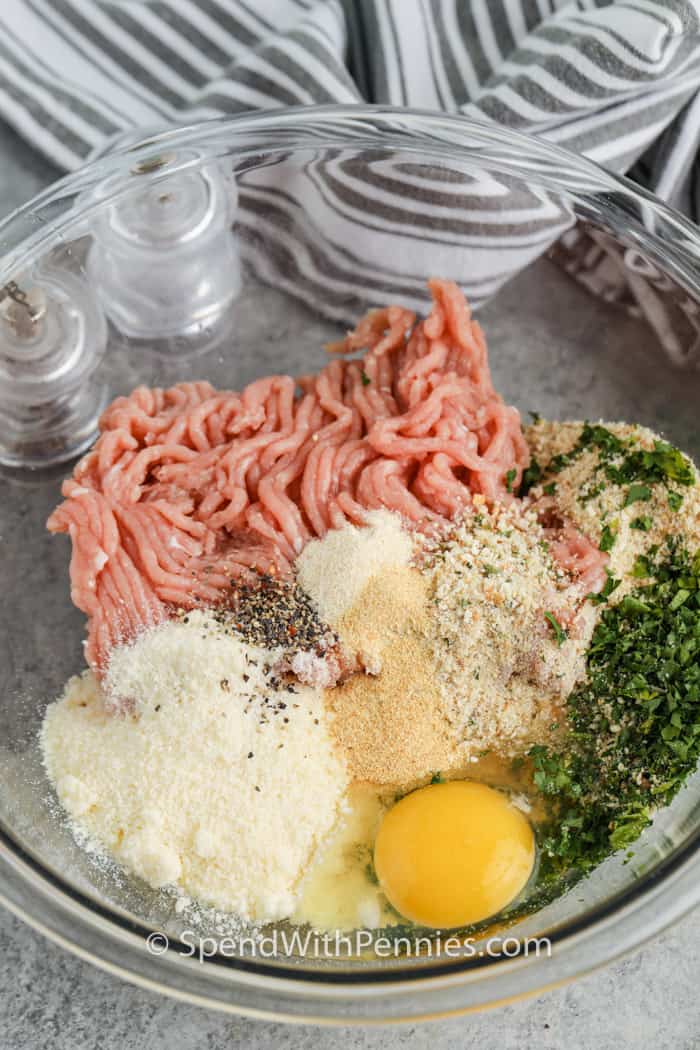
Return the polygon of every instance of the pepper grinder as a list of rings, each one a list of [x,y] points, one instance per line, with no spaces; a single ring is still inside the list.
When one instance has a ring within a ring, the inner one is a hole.
[[[106,403],[106,385],[95,375],[107,344],[107,323],[85,277],[67,270],[38,267],[35,273],[29,273],[0,287],[0,463],[13,467],[46,467],[78,456],[94,439],[100,414]]]

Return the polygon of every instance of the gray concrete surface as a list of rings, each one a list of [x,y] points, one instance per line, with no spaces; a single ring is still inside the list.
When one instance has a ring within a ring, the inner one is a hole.
[[[314,1047],[323,1050],[407,1046],[414,1048],[478,1047],[482,1050],[509,1050],[526,1046],[575,1050],[610,1050],[614,1047],[686,1050],[700,1046],[700,997],[697,990],[700,930],[700,910],[628,959],[565,988],[488,1013],[406,1028],[364,1029],[292,1027],[233,1018],[178,1003],[131,986],[71,956],[0,909],[0,1050],[142,1050],[218,1050],[225,1047],[267,1048]],[[4,215],[55,177],[53,167],[35,156],[10,130],[0,127],[0,215]]]

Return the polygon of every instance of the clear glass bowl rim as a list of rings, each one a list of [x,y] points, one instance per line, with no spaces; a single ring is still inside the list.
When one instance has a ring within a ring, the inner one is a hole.
[[[0,826],[0,903],[65,948],[126,979],[198,1004],[255,1016],[300,1021],[362,1023],[445,1016],[507,1001],[573,979],[630,951],[687,913],[700,899],[700,828],[633,886],[548,934],[553,946],[552,958],[454,959],[437,967],[358,969],[351,972],[303,972],[293,967],[216,956],[197,972],[177,952],[175,943],[162,957],[150,956],[143,947],[148,925],[90,899],[25,852],[7,828]],[[142,187],[221,155],[252,156],[256,154],[330,148],[398,150],[432,155],[434,160],[463,160],[495,174],[506,174],[575,200],[578,207],[603,217],[616,213],[628,243],[662,264],[667,273],[700,299],[700,230],[642,188],[569,151],[538,138],[459,116],[387,106],[295,106],[170,128],[90,162],[48,188],[0,222],[0,286],[97,210],[134,187],[136,177]]]

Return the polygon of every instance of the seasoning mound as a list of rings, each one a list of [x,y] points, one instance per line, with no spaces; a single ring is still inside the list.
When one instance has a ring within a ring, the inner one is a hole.
[[[352,606],[337,622],[336,628],[346,648],[360,653],[365,666],[374,666],[376,674],[357,674],[345,683],[326,693],[326,700],[333,717],[331,724],[332,733],[346,756],[351,778],[376,784],[409,785],[437,771],[454,768],[459,760],[452,735],[439,700],[436,669],[428,640],[430,618],[427,582],[418,570],[409,566],[385,568],[371,577]]]
[[[211,615],[190,611],[187,623],[174,621],[146,633],[131,646],[113,650],[106,685],[119,696],[131,698],[130,710],[115,711],[91,671],[70,680],[63,697],[49,707],[41,735],[46,769],[71,820],[93,842],[155,887],[169,886],[244,919],[260,921],[284,917],[294,910],[299,883],[317,848],[336,821],[348,783],[347,769],[330,735],[321,691],[293,684],[280,688],[273,669],[276,652],[252,646],[225,632]]]
[[[361,527],[348,524],[330,531],[322,539],[309,542],[296,561],[297,581],[312,599],[321,619],[333,625],[353,606],[366,584],[382,569],[408,564],[413,554],[413,542],[408,532],[403,529],[400,515],[384,510],[369,512],[365,525]]]
[[[308,650],[318,647],[328,640],[329,630],[319,617],[309,597],[302,589],[270,575],[261,575],[254,584],[243,584],[236,587],[233,613],[220,613],[215,617],[219,623],[232,625],[245,641],[268,648],[284,647],[299,650]]]
[[[357,670],[348,680],[326,691],[326,706],[331,715],[331,732],[347,759],[351,780],[380,785],[410,785],[437,771],[455,767],[458,758],[436,685],[437,672],[428,641],[430,616],[427,585],[419,570],[410,564],[417,541],[406,530],[399,515],[386,511],[371,512],[366,527],[346,525],[307,545],[297,562],[299,584],[306,588],[321,616],[330,623],[347,655],[345,660]]]
[[[443,539],[427,548],[423,570],[434,610],[430,628],[431,653],[438,671],[436,680],[452,730],[468,758],[488,748],[509,756],[524,752],[531,744],[549,739],[561,718],[563,700],[585,673],[585,653],[595,621],[595,611],[586,604],[580,586],[556,564],[550,553],[547,531],[539,523],[536,513],[514,505],[507,507],[482,508],[466,515]]]
[[[226,631],[237,635],[248,643],[282,651],[274,667],[278,675],[293,674],[299,681],[312,686],[329,686],[335,684],[346,670],[346,662],[337,637],[326,624],[322,622],[310,598],[298,585],[263,574],[252,584],[238,584],[233,580],[233,609],[223,608],[215,613],[216,622]]]

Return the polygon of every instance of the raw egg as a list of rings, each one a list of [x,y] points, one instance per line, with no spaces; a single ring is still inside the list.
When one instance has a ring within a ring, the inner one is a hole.
[[[532,827],[523,813],[513,805],[505,793],[478,782],[453,781],[426,786],[408,794],[387,812],[380,826],[375,843],[374,860],[377,877],[388,900],[401,915],[419,924],[436,928],[466,926],[497,914],[517,896],[528,881],[534,865],[535,849]]]

